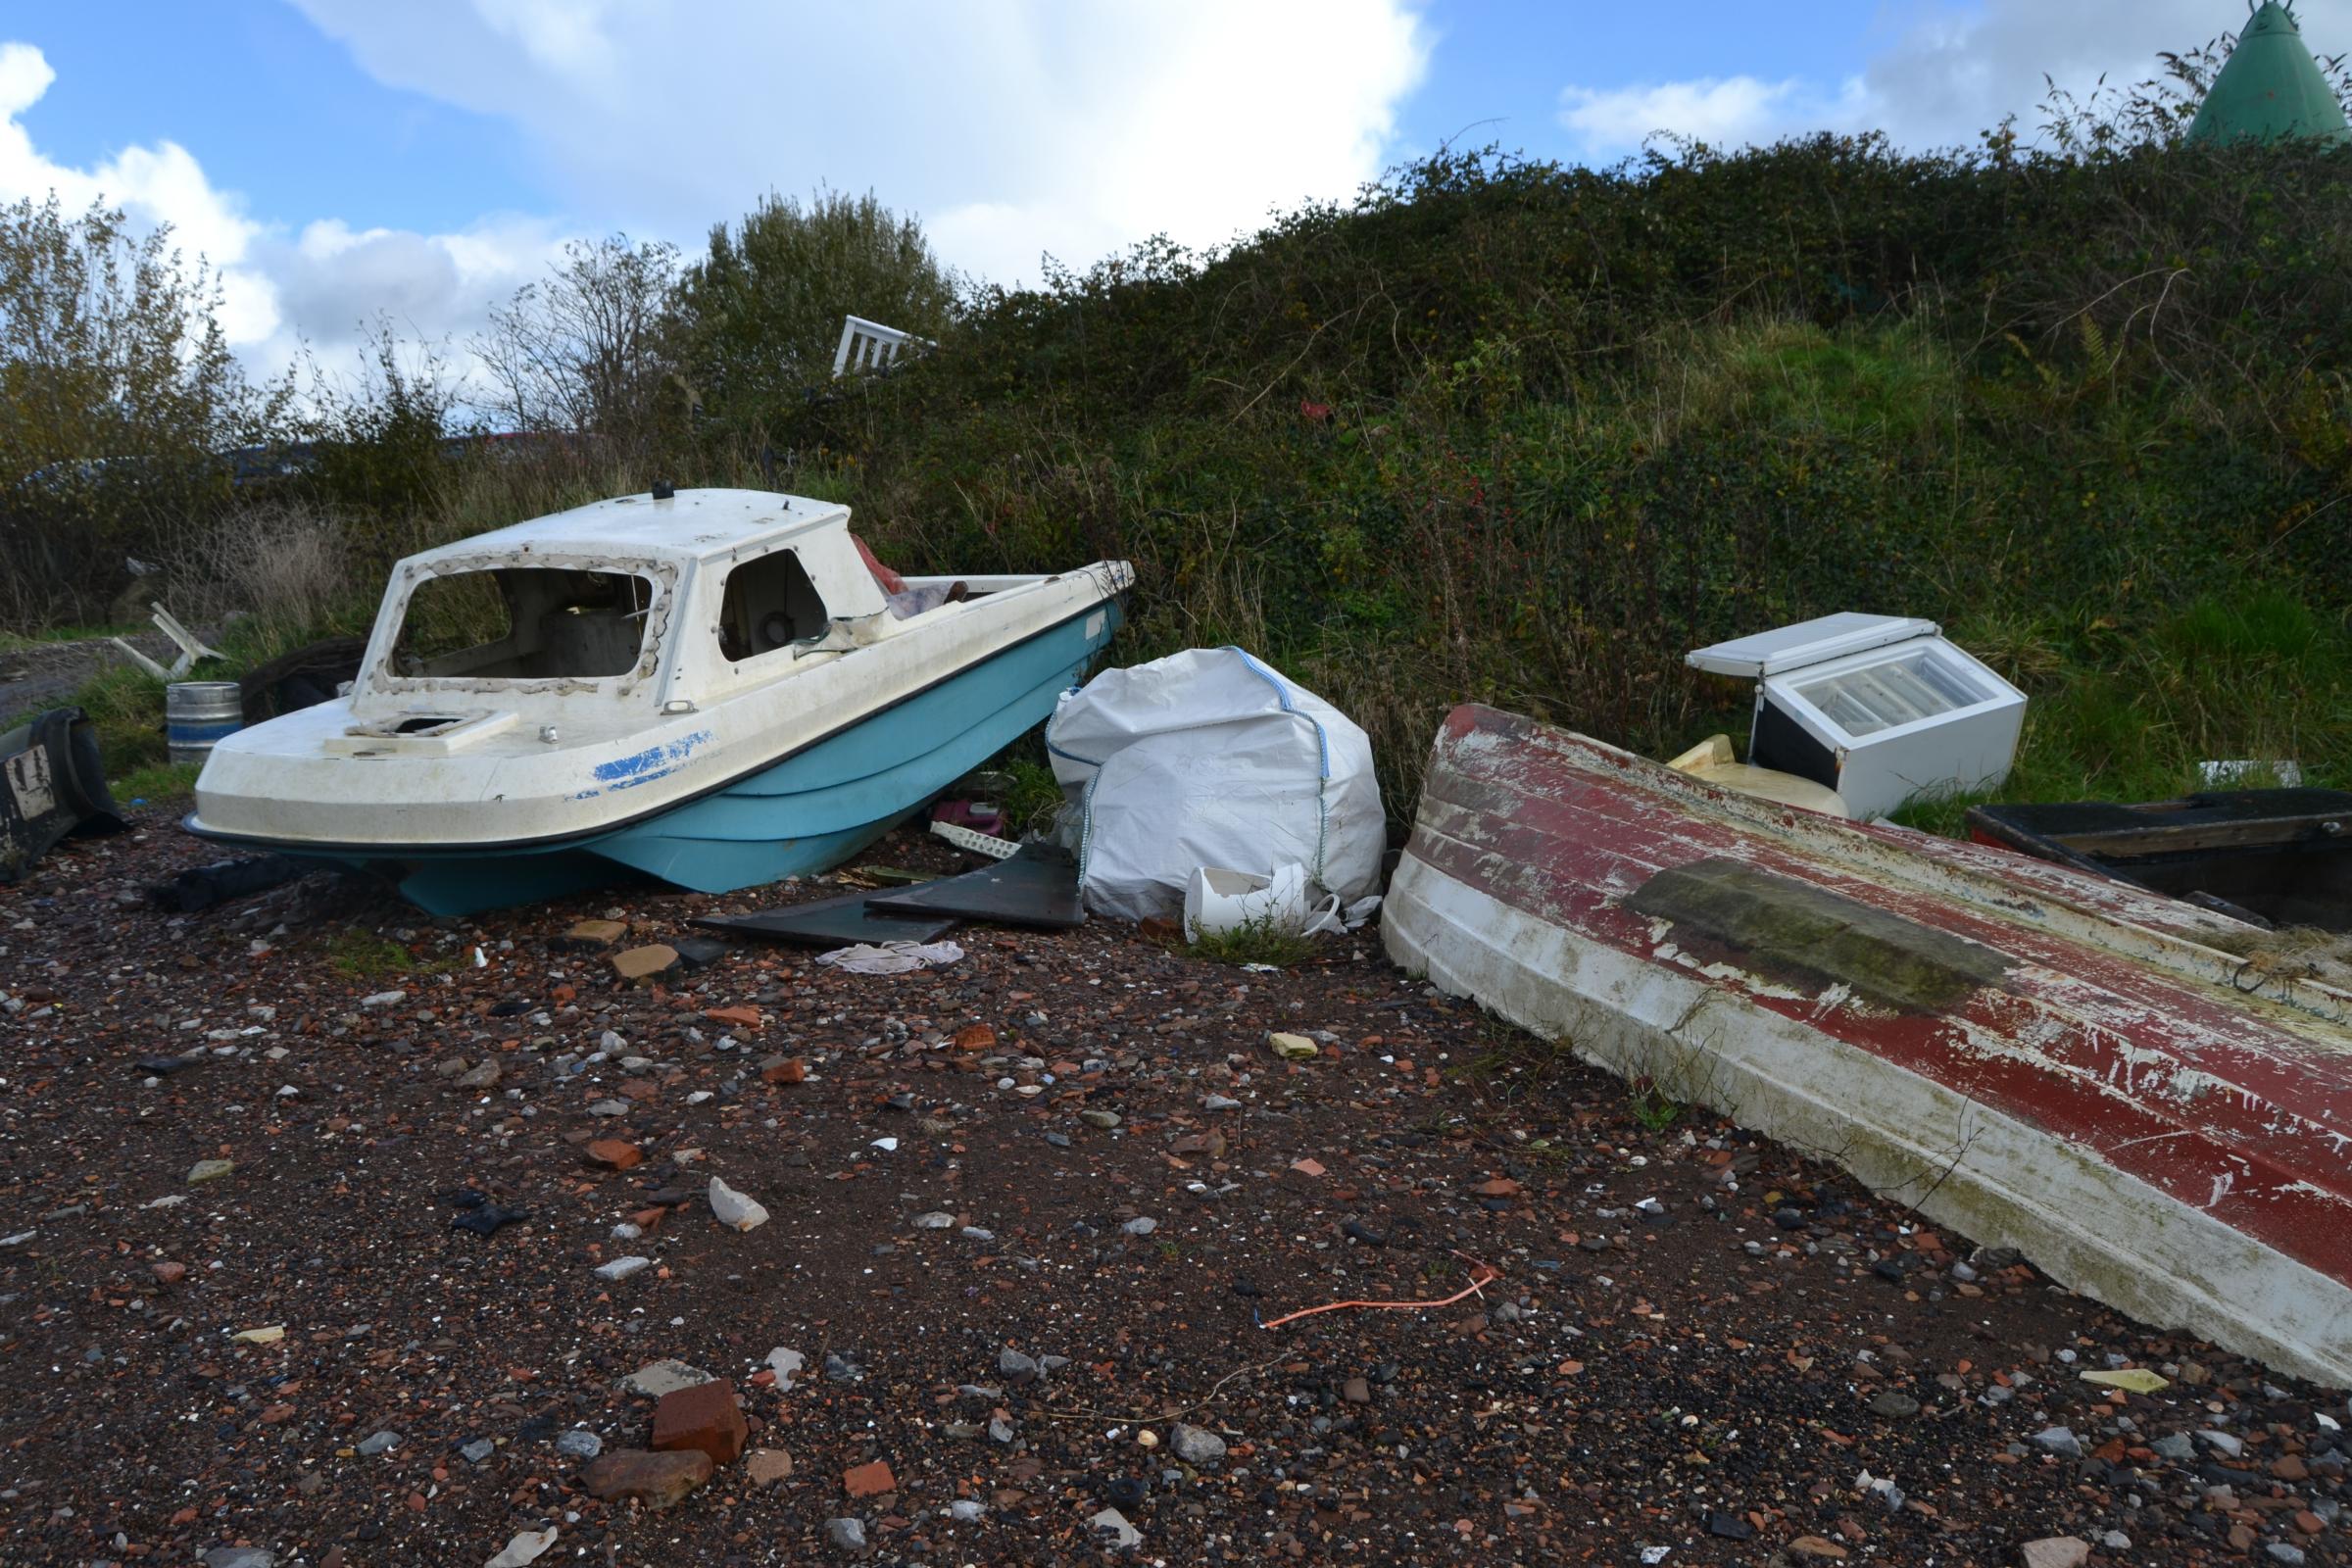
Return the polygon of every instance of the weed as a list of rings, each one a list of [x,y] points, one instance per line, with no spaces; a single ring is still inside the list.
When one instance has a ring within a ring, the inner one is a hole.
[[[201,763],[166,763],[141,764],[119,776],[109,787],[119,804],[128,806],[141,802],[161,806],[183,802],[191,796]]]
[[[376,980],[405,974],[417,967],[416,958],[405,946],[389,938],[352,926],[337,933],[327,944],[327,955],[330,965],[340,975],[353,980]]]
[[[1683,1116],[1686,1107],[1661,1090],[1654,1082],[1644,1078],[1634,1081],[1629,1087],[1631,1110],[1636,1119],[1652,1133],[1663,1132]]]
[[[1002,757],[994,766],[1009,775],[1013,785],[1000,804],[1013,836],[1050,831],[1065,800],[1051,765],[1033,757],[1014,753]]]
[[[1184,949],[1194,958],[1236,965],[1256,963],[1288,968],[1305,960],[1314,953],[1314,942],[1270,915],[1253,916],[1223,932],[1200,932]]]

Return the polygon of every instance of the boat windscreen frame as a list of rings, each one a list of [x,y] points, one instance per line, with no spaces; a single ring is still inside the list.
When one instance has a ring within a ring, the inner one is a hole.
[[[377,616],[354,694],[415,695],[437,694],[564,695],[587,694],[625,697],[655,685],[670,642],[668,634],[677,602],[678,564],[662,559],[581,553],[541,552],[527,549],[411,558],[396,566]],[[407,675],[393,663],[412,599],[419,586],[429,579],[506,570],[553,569],[633,576],[646,581],[651,591],[644,616],[644,632],[635,662],[620,674],[602,676]]]

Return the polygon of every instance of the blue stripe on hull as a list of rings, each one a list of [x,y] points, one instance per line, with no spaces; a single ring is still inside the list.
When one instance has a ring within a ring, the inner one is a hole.
[[[434,914],[455,915],[566,896],[638,872],[698,892],[719,893],[829,869],[859,851],[1050,715],[1060,693],[1078,680],[1118,624],[1119,607],[1106,602],[1095,636],[1087,636],[1092,611],[1007,649],[924,692],[712,795],[598,839],[551,850],[469,856],[459,853],[405,864],[402,895]]]

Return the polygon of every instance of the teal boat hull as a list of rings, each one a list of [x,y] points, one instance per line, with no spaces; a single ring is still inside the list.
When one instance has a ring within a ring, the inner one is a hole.
[[[394,857],[318,857],[391,878],[404,897],[435,915],[460,915],[577,894],[637,875],[692,891],[716,894],[820,872],[841,864],[1050,716],[1060,694],[1081,680],[1119,623],[1120,606],[1111,601],[995,654],[920,692],[705,796],[601,835],[538,846],[413,851]]]

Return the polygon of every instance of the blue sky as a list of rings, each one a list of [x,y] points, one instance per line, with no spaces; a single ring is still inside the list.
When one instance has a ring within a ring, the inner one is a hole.
[[[732,0],[81,0],[0,7],[0,200],[57,190],[74,206],[101,193],[143,221],[167,221],[224,270],[231,336],[258,366],[280,365],[298,342],[340,353],[373,315],[461,345],[492,304],[543,270],[567,237],[622,230],[696,247],[711,221],[737,217],[766,189],[863,188],[921,215],[946,259],[978,276],[1034,278],[1043,252],[1079,265],[1159,229],[1193,245],[1219,242],[1306,196],[1343,196],[1382,168],[1453,138],[1565,160],[1612,162],[1660,129],[1735,144],[1811,128],[1884,128],[1908,145],[1950,145],[2039,100],[2044,71],[2073,86],[2148,74],[2157,49],[2196,43],[2241,19],[2244,0],[1694,0],[1676,6],[1445,0],[990,0],[803,5]],[[2352,0],[2302,0],[2305,30],[2322,50],[2352,48]]]

